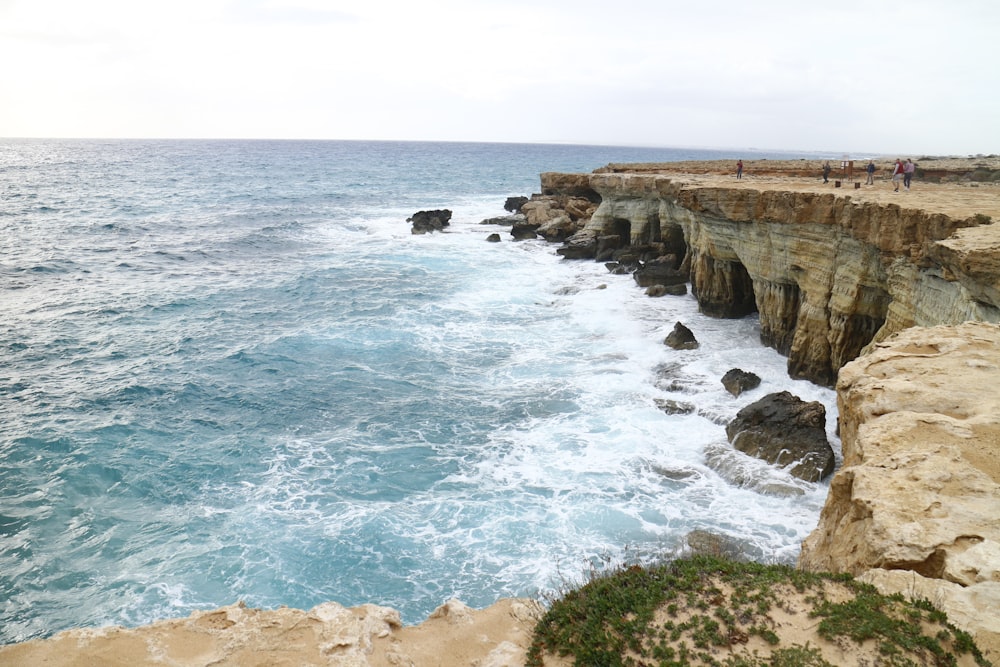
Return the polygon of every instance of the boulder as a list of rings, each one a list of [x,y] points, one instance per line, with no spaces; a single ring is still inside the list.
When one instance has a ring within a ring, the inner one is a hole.
[[[528,222],[522,222],[520,223],[515,223],[511,229],[511,236],[516,240],[520,240],[533,239],[538,237],[537,230],[539,225]]]
[[[412,224],[411,231],[414,234],[422,234],[434,231],[443,231],[444,228],[450,225],[450,220],[452,215],[452,211],[446,209],[438,210],[418,211],[406,221]]]
[[[497,243],[501,242],[501,238],[499,234],[494,233],[489,235],[486,239],[489,242],[493,243]]]
[[[806,402],[788,392],[784,391],[771,394],[743,408],[726,427],[727,438],[736,450],[778,466],[787,467],[791,475],[810,482],[819,481],[832,474],[835,463],[835,455],[825,433],[826,409],[820,401]]]
[[[522,206],[530,200],[528,197],[520,196],[512,196],[507,198],[504,204],[504,209],[509,212],[514,213],[520,213]]]
[[[670,334],[668,334],[663,343],[668,346],[678,350],[690,350],[698,348],[699,344],[694,335],[683,323],[677,322]]]
[[[672,285],[688,283],[688,272],[680,269],[676,268],[676,258],[673,254],[646,262],[632,274],[636,282],[640,287],[648,287],[655,284]]]
[[[761,378],[752,372],[748,372],[735,368],[728,371],[723,377],[721,381],[726,390],[735,397],[737,397],[746,391],[756,388],[761,384]]]
[[[597,244],[597,238],[592,234],[585,232],[579,232],[566,240],[563,246],[557,249],[556,253],[566,259],[594,259],[596,256]]]
[[[560,215],[540,225],[536,230],[537,234],[550,242],[562,242],[574,234],[579,230],[579,225],[575,223],[566,215]]]

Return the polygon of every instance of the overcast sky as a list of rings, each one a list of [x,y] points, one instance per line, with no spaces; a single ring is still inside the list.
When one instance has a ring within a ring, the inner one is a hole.
[[[0,137],[294,138],[562,142],[597,144],[929,154],[1000,153],[1000,3],[995,0],[925,0],[849,2],[666,0],[53,0],[0,0]]]

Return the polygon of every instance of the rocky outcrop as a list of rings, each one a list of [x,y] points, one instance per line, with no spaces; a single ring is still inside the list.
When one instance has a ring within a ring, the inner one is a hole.
[[[974,227],[983,220],[954,218],[938,213],[853,200],[848,196],[826,193],[704,186],[660,174],[604,172],[586,175],[542,174],[542,190],[548,194],[593,191],[601,201],[584,228],[569,238],[559,253],[568,258],[600,257],[600,243],[644,249],[643,265],[657,255],[681,258],[674,267],[689,283],[703,313],[720,317],[740,317],[759,312],[761,341],[788,356],[789,375],[832,387],[839,369],[869,345],[907,327],[960,323],[968,320],[1000,322],[1000,274],[995,231]]]
[[[406,220],[411,224],[411,234],[424,234],[435,231],[443,231],[444,228],[450,225],[450,220],[452,215],[452,211],[446,209],[436,210],[419,211]]]
[[[723,385],[729,393],[735,397],[740,396],[743,392],[751,390],[761,385],[761,378],[752,372],[744,371],[742,369],[734,368],[726,372],[721,380]]]
[[[792,476],[811,482],[822,480],[833,472],[835,461],[834,452],[826,437],[826,409],[820,402],[806,402],[788,392],[784,391],[768,395],[740,410],[737,415],[727,426],[726,431],[729,442],[739,451],[781,467],[786,467]]]
[[[691,350],[699,348],[699,344],[692,331],[681,322],[676,322],[672,331],[665,337],[664,344],[676,350]]]
[[[130,667],[149,665],[171,665],[175,667],[294,665],[345,667],[412,667],[422,665],[500,667],[523,664],[532,629],[542,610],[534,600],[505,599],[484,610],[473,610],[455,599],[444,604],[418,626],[403,626],[395,609],[368,604],[348,609],[336,603],[324,603],[308,611],[286,608],[271,610],[251,609],[240,603],[210,611],[192,613],[188,618],[162,621],[135,629],[111,627],[65,631],[47,639],[0,647],[0,665],[22,665]]]
[[[952,619],[1000,658],[1000,519],[1000,365],[1000,326],[971,322],[956,326],[908,329],[874,345],[870,351],[841,369],[837,390],[844,464],[834,477],[817,529],[803,543],[799,566],[814,571],[845,571],[861,576],[885,591],[923,595],[944,609]]]

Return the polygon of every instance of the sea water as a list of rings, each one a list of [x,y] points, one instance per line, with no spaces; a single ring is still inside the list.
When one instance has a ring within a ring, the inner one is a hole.
[[[828,487],[795,481],[783,471],[741,462],[755,475],[795,489],[797,495],[768,495],[727,481],[705,464],[706,450],[727,446],[724,425],[739,409],[770,392],[785,390],[826,405],[829,437],[836,446],[834,392],[786,377],[786,360],[760,344],[757,319],[723,320],[702,317],[692,296],[648,298],[629,276],[610,275],[600,262],[562,260],[544,240],[514,242],[505,229],[480,223],[503,212],[505,197],[538,192],[541,171],[588,172],[607,163],[731,157],[706,151],[581,146],[373,142],[0,140],[0,644],[47,635],[73,626],[135,625],[241,601],[260,607],[374,603],[398,608],[407,623],[417,622],[450,597],[483,607],[505,596],[539,596],[579,581],[600,564],[657,559],[680,553],[691,530],[709,530],[734,540],[762,561],[794,562],[801,541],[814,527]],[[455,212],[447,232],[412,236],[406,217],[436,207]],[[761,376],[761,387],[734,399],[719,379],[736,366]],[[702,345],[695,351],[674,351],[662,342],[678,320],[690,327]],[[693,414],[666,414],[656,400],[673,399],[696,406]]]

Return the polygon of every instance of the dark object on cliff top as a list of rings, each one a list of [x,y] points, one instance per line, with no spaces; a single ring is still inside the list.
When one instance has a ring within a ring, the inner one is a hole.
[[[781,467],[790,466],[789,473],[805,481],[814,482],[822,480],[833,472],[835,463],[834,452],[827,439],[825,428],[826,415],[824,406],[818,401],[806,402],[788,392],[772,393],[743,408],[726,428],[727,437],[734,448],[747,454]]]
[[[513,196],[507,198],[504,205],[504,209],[509,212],[516,213],[520,213],[523,205],[529,201],[530,201],[528,197],[520,196]]]
[[[411,232],[414,234],[422,234],[433,231],[443,231],[444,227],[450,226],[450,220],[452,215],[452,211],[445,209],[439,210],[419,211],[406,220],[412,224]]]
[[[761,378],[753,373],[734,368],[728,371],[723,377],[721,381],[727,391],[736,398],[744,392],[758,387],[761,383]]]
[[[691,330],[681,323],[677,321],[672,332],[664,339],[664,344],[678,350],[690,350],[698,348],[699,344]]]

